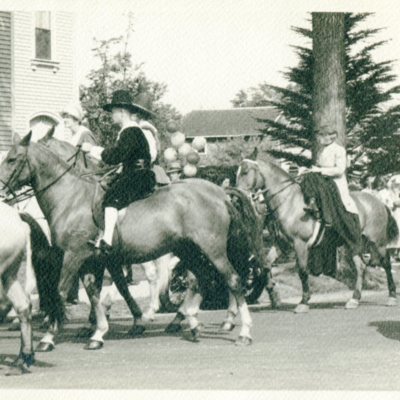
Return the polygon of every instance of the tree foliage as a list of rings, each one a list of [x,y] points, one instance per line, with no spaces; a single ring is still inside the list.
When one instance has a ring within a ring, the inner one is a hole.
[[[392,85],[396,78],[392,71],[393,59],[379,62],[374,61],[374,50],[384,45],[388,41],[374,39],[382,29],[360,28],[371,13],[345,13],[345,50],[347,150],[354,161],[349,169],[368,169],[369,174],[382,174],[400,170],[400,156],[398,150],[400,143],[399,137],[395,133],[400,129],[400,105],[391,104],[393,94],[400,93],[400,86]],[[312,147],[313,132],[312,109],[313,75],[314,61],[311,45],[312,29],[293,27],[294,31],[310,40],[310,46],[292,46],[299,59],[298,65],[288,69],[284,74],[291,86],[284,88],[272,85],[267,86],[278,94],[279,100],[267,99],[266,104],[273,105],[281,111],[282,117],[279,121],[265,120],[266,126],[262,133],[272,136],[279,145],[271,152],[274,156],[294,162],[302,166],[308,166],[312,163],[309,154]],[[291,151],[295,146],[303,151],[294,153]]]
[[[166,123],[171,120],[179,121],[181,117],[178,111],[172,106],[163,102],[162,99],[167,90],[167,85],[148,79],[143,71],[142,64],[133,65],[132,56],[127,50],[127,42],[129,38],[129,28],[127,35],[105,40],[95,40],[94,54],[99,61],[99,67],[90,71],[87,77],[88,83],[80,87],[80,99],[87,117],[89,127],[98,137],[101,144],[106,145],[114,142],[119,128],[113,124],[110,113],[103,111],[102,106],[110,101],[112,92],[119,89],[128,90],[134,99],[139,93],[147,92],[151,104],[150,108],[156,115],[154,123],[160,133],[160,140],[163,148],[167,145]]]

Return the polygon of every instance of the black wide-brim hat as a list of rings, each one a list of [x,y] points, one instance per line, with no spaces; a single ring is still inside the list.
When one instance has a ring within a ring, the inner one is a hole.
[[[156,115],[151,111],[149,109],[150,99],[146,93],[139,94],[136,98],[134,103],[129,92],[125,90],[118,90],[113,93],[111,103],[105,104],[102,108],[106,111],[111,112],[113,108],[122,108],[126,109],[132,113],[139,113],[146,117],[153,117]]]

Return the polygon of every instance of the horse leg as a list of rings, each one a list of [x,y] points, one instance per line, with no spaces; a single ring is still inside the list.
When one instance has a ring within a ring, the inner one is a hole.
[[[238,308],[237,303],[235,297],[231,291],[229,291],[229,303],[226,317],[223,322],[220,328],[224,331],[232,331],[235,327],[234,321],[236,316],[238,312]]]
[[[384,267],[387,278],[388,288],[389,292],[389,296],[388,300],[386,304],[388,306],[396,306],[397,304],[396,286],[393,277],[392,272],[392,268],[389,251],[387,250],[385,246],[383,246],[377,250],[379,254],[383,268]]]
[[[298,271],[299,277],[301,281],[302,287],[302,299],[295,309],[294,313],[305,313],[309,312],[309,301],[311,297],[310,293],[309,282],[308,269],[307,271],[308,263],[308,249],[306,243],[300,240],[296,240],[294,244],[296,255],[296,264]]]
[[[19,281],[15,278],[9,278],[4,285],[4,290],[8,299],[9,299],[17,313],[20,321],[20,334],[21,346],[19,355],[7,375],[18,375],[29,372],[30,366],[34,364],[34,357],[32,331],[31,319],[32,321],[31,306],[29,298],[23,289]],[[2,284],[0,280],[0,287]]]
[[[107,264],[107,268],[119,292],[124,299],[127,304],[134,319],[134,323],[133,327],[129,330],[128,334],[133,337],[142,335],[145,330],[145,327],[142,320],[142,312],[139,306],[130,293],[128,285],[123,272],[123,268],[121,264],[117,262],[111,262]]]
[[[96,318],[96,329],[94,333],[87,344],[84,348],[87,350],[97,350],[103,347],[104,342],[103,337],[108,331],[109,327],[108,323],[103,306],[100,301],[100,293],[96,285],[95,275],[89,272],[84,273],[83,283],[89,296],[91,306],[94,310]]]
[[[84,327],[80,329],[77,334],[77,337],[83,338],[87,338],[92,336],[96,330],[96,316],[94,307],[91,302],[90,312],[89,315],[88,320]],[[100,265],[95,267],[92,272],[94,273],[95,281],[96,286],[99,293],[101,292],[104,272],[106,266]],[[83,266],[79,272],[79,277],[83,284],[85,277],[85,272]],[[84,286],[85,291],[90,301],[90,293],[85,285]],[[106,313],[107,320],[108,319],[107,312]]]
[[[243,294],[243,290],[239,275],[237,273],[232,265],[229,261],[226,255],[225,256],[210,260],[225,279],[229,289],[235,298],[241,318],[242,324],[238,340],[236,342],[237,345],[249,345],[252,341],[250,330],[252,325],[252,320]]]
[[[154,320],[156,311],[158,311],[159,307],[159,303],[158,282],[157,267],[155,261],[151,261],[142,264],[142,266],[149,284],[150,296],[150,302],[148,310],[142,315],[145,320],[152,321]]]
[[[94,273],[96,286],[99,293],[101,292],[103,286],[104,274],[106,268],[105,263],[97,263],[97,259],[96,261],[96,265],[93,265],[92,272]],[[92,335],[94,333],[96,324],[96,317],[94,308],[91,305],[91,308],[88,320],[90,327],[87,328],[88,336]],[[112,304],[110,304],[106,307],[106,316],[108,320],[109,318],[110,309]],[[81,270],[80,276],[83,283],[84,275],[82,268]],[[84,286],[84,287],[89,299],[89,294]],[[91,260],[90,262],[94,262],[96,260]]]
[[[181,332],[182,328],[181,324],[188,314],[192,314],[192,325],[196,325],[195,321],[193,317],[194,311],[193,303],[196,295],[200,296],[195,299],[196,301],[200,301],[200,305],[202,298],[199,289],[197,278],[195,276],[191,271],[188,271],[187,280],[187,285],[188,285],[183,302],[174,318],[168,325],[165,330],[166,333],[174,333]]]
[[[63,305],[65,304],[68,293],[73,283],[75,276],[79,274],[84,262],[91,257],[91,253],[88,251],[83,251],[79,248],[75,248],[69,250],[64,253],[63,265],[61,271],[60,279],[58,287],[58,293],[60,302],[60,306],[56,305],[56,309],[59,313],[63,312]],[[106,319],[104,311],[99,301],[92,297],[96,296],[99,297],[97,288],[94,283],[95,281],[94,277],[90,281],[90,288],[88,282],[84,282],[85,288],[89,294],[89,298],[92,305],[95,307],[97,324],[96,326],[95,339],[99,349],[102,345],[102,341],[96,340],[108,331],[108,323]],[[53,350],[55,347],[54,341],[59,329],[58,324],[62,320],[52,317],[52,321],[47,332],[41,340],[36,350],[37,351],[45,352]],[[64,314],[60,314],[62,318]],[[92,346],[95,347],[96,343]]]
[[[356,281],[355,288],[353,292],[353,297],[346,303],[345,308],[348,309],[354,309],[358,308],[361,297],[363,280],[365,275],[366,269],[365,265],[360,255],[356,255],[349,258],[349,263],[355,268],[356,272]]]
[[[198,281],[196,277],[193,273],[189,271],[188,274],[188,289],[185,295],[183,303],[179,310],[176,319],[179,313],[184,316],[187,320],[190,328],[193,341],[197,341],[200,335],[200,324],[197,317],[200,307],[202,300],[202,296],[200,292],[199,287]]]
[[[272,309],[277,309],[280,307],[281,303],[279,293],[276,288],[275,282],[273,281],[271,269],[267,269],[267,277],[268,279],[265,288],[266,289],[270,299]]]

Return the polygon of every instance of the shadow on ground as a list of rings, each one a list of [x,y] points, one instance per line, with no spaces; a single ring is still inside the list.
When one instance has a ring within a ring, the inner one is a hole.
[[[1,376],[3,372],[3,369],[6,373],[10,367],[11,367],[17,356],[16,354],[0,354],[0,374]],[[40,361],[36,359],[33,368],[50,368],[55,367],[55,364],[46,362]]]
[[[377,332],[379,333],[386,338],[393,340],[400,341],[400,321],[373,321],[368,324],[368,326],[375,327],[377,328]]]

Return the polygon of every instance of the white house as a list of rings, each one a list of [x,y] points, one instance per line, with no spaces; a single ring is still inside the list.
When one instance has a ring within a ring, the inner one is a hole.
[[[0,11],[0,151],[4,152],[10,148],[16,132],[22,137],[32,128],[34,137],[38,137],[46,131],[51,124],[60,122],[59,112],[69,102],[78,100],[79,90],[74,71],[74,13],[59,11]],[[63,128],[61,123],[58,128],[59,133]]]

